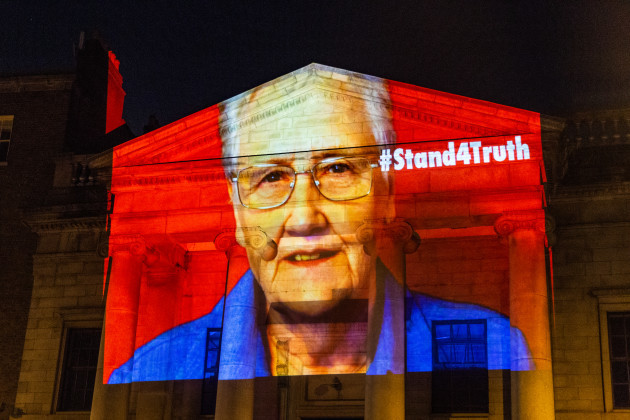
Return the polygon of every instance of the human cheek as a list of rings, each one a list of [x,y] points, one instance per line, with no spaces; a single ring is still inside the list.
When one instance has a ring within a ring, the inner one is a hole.
[[[258,228],[262,229],[269,239],[276,240],[277,242],[277,230],[282,228],[283,224],[283,214],[281,209],[269,209],[265,210],[255,209],[240,208],[236,218],[240,228]]]
[[[248,215],[247,219],[248,226],[262,229],[268,240],[273,240],[278,244],[285,226],[285,214],[283,208],[275,208],[277,209],[259,210],[251,210]]]
[[[368,196],[356,200],[345,202],[344,209],[344,219],[348,225],[354,228],[368,220],[374,219],[377,209],[376,202],[372,196]]]
[[[370,269],[372,264],[371,257],[364,252],[364,244],[359,242],[356,235],[357,229],[368,219],[374,219],[375,203],[369,196],[356,200],[336,203],[336,209],[339,215],[337,219],[344,222],[334,224],[336,234],[341,237],[345,245],[344,250],[346,255],[349,273],[350,278],[346,279],[351,283],[345,287],[350,287],[356,291],[365,288],[367,283],[366,276]]]

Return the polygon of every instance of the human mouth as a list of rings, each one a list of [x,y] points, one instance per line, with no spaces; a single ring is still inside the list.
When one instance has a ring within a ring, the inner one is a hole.
[[[317,252],[299,253],[294,253],[286,257],[286,260],[293,262],[305,262],[321,260],[327,259],[332,257],[338,253],[338,251],[321,251]]]

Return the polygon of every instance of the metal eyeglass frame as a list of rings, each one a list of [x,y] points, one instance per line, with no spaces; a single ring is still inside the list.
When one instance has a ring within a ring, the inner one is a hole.
[[[314,164],[307,170],[301,171],[296,171],[292,166],[273,164],[257,164],[238,170],[235,175],[230,178],[230,181],[236,184],[237,195],[240,204],[244,207],[249,209],[262,210],[270,209],[279,207],[285,204],[290,198],[294,190],[297,178],[297,175],[310,173],[312,181],[322,196],[331,201],[350,201],[364,197],[370,194],[373,184],[373,175],[372,170],[379,167],[378,163],[371,162],[366,156],[342,156],[336,157],[326,158]],[[320,183],[315,177],[313,170],[316,166],[322,163],[328,163],[343,159],[350,159],[353,158],[362,158],[366,159],[370,167],[370,187],[365,194],[349,199],[333,199],[326,196],[321,190],[319,185]],[[293,179],[290,185],[290,191],[286,198],[280,203],[275,205],[263,207],[251,207],[244,204],[241,198],[238,180],[241,172],[254,167],[278,167],[291,169],[293,172]]]

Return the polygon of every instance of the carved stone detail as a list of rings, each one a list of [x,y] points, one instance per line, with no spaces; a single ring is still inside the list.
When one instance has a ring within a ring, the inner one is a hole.
[[[136,256],[142,255],[146,246],[146,241],[142,235],[134,234],[128,235],[115,235],[109,237],[109,254],[113,255],[118,252],[129,252]]]
[[[546,215],[544,211],[540,210],[541,211],[524,211],[506,212],[495,221],[494,228],[498,235],[505,238],[515,231],[521,229],[534,230],[542,234],[552,235],[555,230],[555,221],[551,215]]]
[[[381,220],[367,220],[361,225],[357,229],[355,233],[357,241],[366,245],[379,237],[383,237],[391,239],[398,243],[402,244],[404,253],[412,253],[416,251],[420,243],[420,236],[415,232],[410,224],[402,220],[397,219],[393,221]]]
[[[206,172],[193,174],[179,175],[152,175],[144,176],[140,175],[132,176],[128,176],[121,174],[112,181],[112,188],[118,190],[138,186],[143,187],[153,185],[173,185],[177,184],[208,183],[225,180],[225,173],[223,168],[211,168]]]
[[[234,231],[226,231],[217,235],[214,240],[214,243],[217,250],[225,252],[229,250],[231,247],[239,245],[236,239]]]
[[[251,126],[282,114],[300,104],[306,102],[310,99],[318,99],[322,98],[329,101],[332,100],[340,102],[345,102],[356,100],[354,96],[335,92],[325,91],[311,91],[304,94],[278,104],[273,107],[252,115],[236,123],[228,122],[221,127],[219,133],[224,138],[240,130],[244,130]],[[398,118],[432,124],[439,126],[445,126],[464,131],[486,136],[494,136],[504,134],[500,131],[462,121],[456,121],[416,110],[412,110],[386,103],[378,103],[374,97],[366,97],[362,100],[373,100],[375,106],[380,106],[385,111],[395,114]]]
[[[265,232],[259,227],[253,228],[240,228],[236,230],[236,238],[238,242],[244,246],[247,246],[258,250],[264,247],[269,241],[269,239]]]
[[[105,229],[106,226],[105,217],[90,217],[88,218],[76,218],[65,220],[56,219],[44,221],[34,220],[27,220],[26,222],[33,231],[37,233],[47,233],[56,232],[75,231],[80,230],[84,231],[89,230]]]
[[[259,227],[244,228],[225,230],[216,237],[214,241],[215,245],[218,250],[226,252],[230,258],[232,252],[237,245],[257,251],[261,255],[264,260],[268,261],[274,259],[277,254],[277,244],[267,236],[265,232]]]
[[[186,251],[179,245],[168,240],[158,243],[148,243],[142,235],[118,235],[109,237],[109,255],[113,255],[118,252],[128,252],[135,256],[139,257],[147,267],[152,267],[156,269],[186,269],[187,264]]]
[[[109,254],[109,241],[108,234],[102,231],[99,235],[98,244],[97,242],[96,252],[99,257],[103,258],[107,258]]]

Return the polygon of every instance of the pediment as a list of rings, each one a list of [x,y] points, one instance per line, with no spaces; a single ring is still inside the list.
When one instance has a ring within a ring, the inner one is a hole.
[[[335,121],[339,123],[357,124],[378,116],[393,121],[398,142],[446,141],[455,139],[503,136],[540,132],[540,114],[383,79],[317,64],[312,64],[288,74],[121,145],[114,150],[114,167],[201,160],[219,162],[221,155],[221,138],[246,135],[252,141],[282,142],[287,151],[300,150],[300,136],[327,135],[299,129],[308,127],[308,122],[328,118],[338,118],[333,115],[342,111],[354,115],[351,121]],[[291,126],[281,126],[288,120],[298,121]],[[278,134],[278,127],[283,129],[283,134]]]

